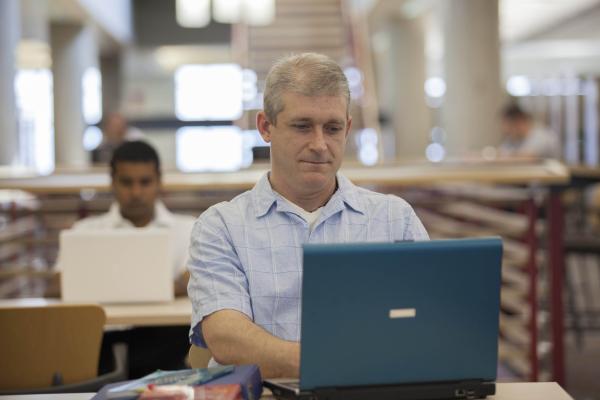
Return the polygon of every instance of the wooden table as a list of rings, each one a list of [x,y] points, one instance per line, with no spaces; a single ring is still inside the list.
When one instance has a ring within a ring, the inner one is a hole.
[[[568,167],[570,173],[573,179],[585,179],[595,181],[597,182],[600,181],[600,167],[591,167],[583,165],[576,165]]]
[[[342,167],[341,172],[356,184],[361,185],[424,186],[438,183],[459,182],[470,182],[516,184],[540,183],[545,184],[563,184],[569,182],[569,169],[559,162],[552,160],[537,163],[501,162],[463,162],[400,164],[387,166],[361,167],[349,165]],[[49,176],[16,178],[8,174],[3,180],[0,176],[0,189],[18,189],[33,193],[46,194],[59,194],[78,193],[83,189],[105,192],[110,191],[110,178],[107,172],[94,171],[90,173],[57,173]],[[267,170],[264,166],[235,172],[221,173],[172,173],[168,172],[163,174],[163,190],[168,191],[238,190],[250,189]]]
[[[102,305],[106,315],[106,320],[105,327],[110,328],[124,326],[142,327],[157,326],[166,326],[189,325],[191,321],[192,306],[188,298],[177,298],[173,302],[163,303],[129,304],[116,304]],[[27,299],[12,299],[0,300],[0,307],[22,307],[41,306],[57,304],[62,304],[63,302],[57,299],[31,298]]]
[[[172,302],[166,303],[132,304],[103,305],[107,317],[106,326],[117,325],[129,325],[138,327],[147,326],[163,326],[190,325],[191,321],[192,308],[190,300],[187,298],[177,298]]]
[[[547,383],[501,383],[497,384],[497,394],[486,399],[493,400],[573,400],[573,398],[568,394],[555,382]],[[72,394],[27,395],[15,396],[0,396],[0,399],[7,400],[60,400],[90,400],[94,395],[94,393],[76,393]],[[271,395],[264,395],[260,398],[264,400],[274,399]]]

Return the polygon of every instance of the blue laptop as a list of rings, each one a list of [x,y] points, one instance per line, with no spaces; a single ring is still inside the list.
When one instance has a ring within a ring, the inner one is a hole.
[[[278,398],[323,399],[439,399],[482,398],[495,393],[497,364],[501,273],[502,243],[500,237],[412,242],[305,245],[302,297],[301,354],[300,381],[271,380],[264,382]]]

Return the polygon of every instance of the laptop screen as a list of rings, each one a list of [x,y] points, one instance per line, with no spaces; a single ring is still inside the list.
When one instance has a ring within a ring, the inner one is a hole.
[[[302,390],[329,387],[451,381],[473,379],[493,381],[496,377],[500,296],[502,243],[498,237],[477,239],[437,240],[417,242],[305,245],[302,299],[301,354],[300,385]]]
[[[61,269],[61,292],[63,300],[73,302],[90,302],[113,303],[171,301],[173,298],[173,281],[172,248],[170,234],[166,229],[146,229],[98,230],[68,230],[61,232],[59,265]]]

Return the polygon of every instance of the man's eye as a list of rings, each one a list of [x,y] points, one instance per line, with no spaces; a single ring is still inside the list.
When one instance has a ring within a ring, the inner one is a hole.
[[[300,130],[305,130],[309,128],[309,125],[307,124],[294,124],[291,126],[295,129]]]
[[[326,131],[333,134],[338,133],[342,131],[342,127],[338,126],[328,126],[330,127],[326,127]]]

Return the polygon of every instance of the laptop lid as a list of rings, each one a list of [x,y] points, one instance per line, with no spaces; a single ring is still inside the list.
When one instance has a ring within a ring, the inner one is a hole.
[[[500,238],[437,240],[416,242],[304,245],[304,261],[302,306],[300,390],[332,387],[468,380],[496,380],[502,246]]]
[[[168,231],[159,229],[125,229],[123,230],[105,230],[89,231],[67,230],[60,233],[60,241],[61,295],[63,300],[71,302],[96,302],[105,303],[169,301],[174,299],[173,276],[170,237]]]

